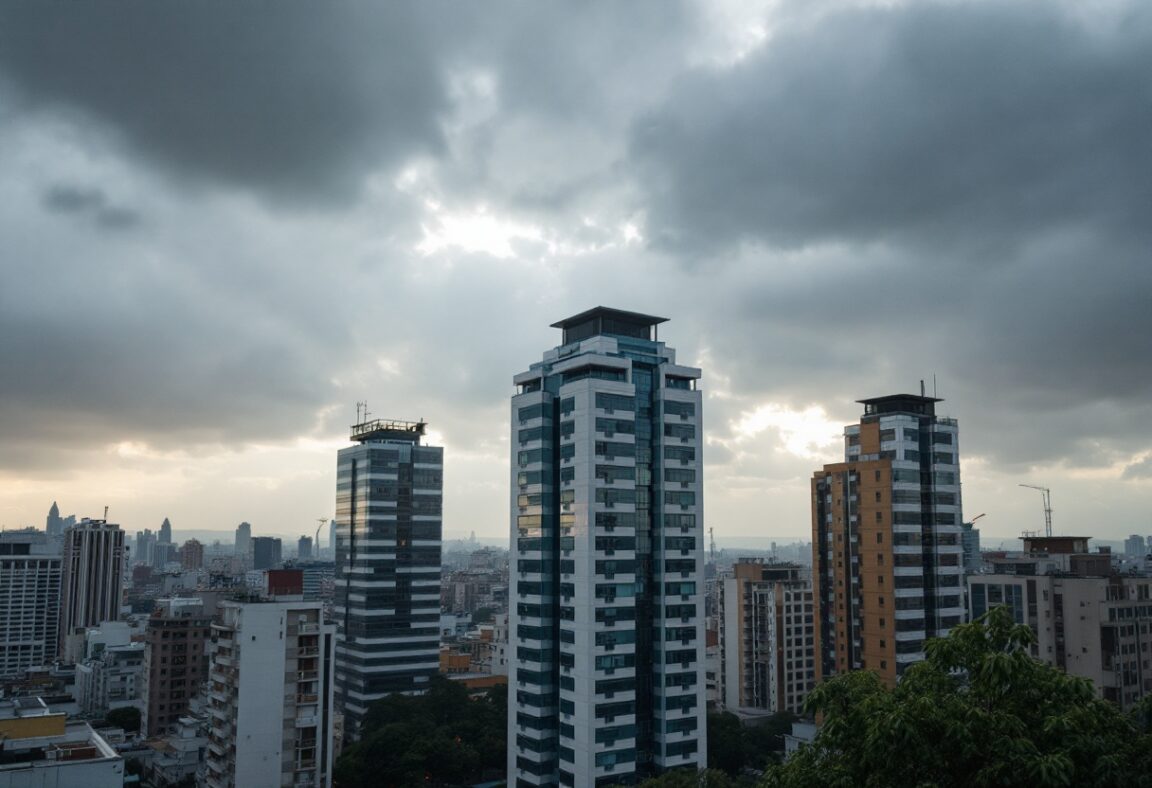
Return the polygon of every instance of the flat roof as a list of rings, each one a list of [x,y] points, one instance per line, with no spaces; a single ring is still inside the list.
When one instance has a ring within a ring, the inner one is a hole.
[[[598,306],[550,325],[554,328],[566,329],[574,325],[582,323],[596,317],[607,317],[639,325],[652,326],[668,322],[667,318],[600,306]]]
[[[892,402],[903,400],[910,400],[935,403],[945,401],[941,398],[932,397],[910,394],[894,394],[877,397],[857,400],[855,401],[861,404],[876,404]]]

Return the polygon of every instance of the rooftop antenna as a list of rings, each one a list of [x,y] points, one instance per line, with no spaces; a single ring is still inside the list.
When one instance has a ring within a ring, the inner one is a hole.
[[[1045,531],[1047,537],[1052,537],[1052,510],[1050,500],[1050,489],[1046,487],[1029,484],[1019,484],[1018,486],[1037,490],[1041,491],[1045,517]]]
[[[362,409],[366,406],[366,402],[358,401],[356,403],[356,423],[359,424],[364,422],[361,418],[361,413]]]
[[[937,384],[936,373],[933,373],[933,398],[937,398]]]
[[[106,522],[108,517],[109,507],[106,505],[104,508],[104,521]]]
[[[926,394],[925,387],[925,383],[924,379],[920,379],[920,396],[925,398]]]

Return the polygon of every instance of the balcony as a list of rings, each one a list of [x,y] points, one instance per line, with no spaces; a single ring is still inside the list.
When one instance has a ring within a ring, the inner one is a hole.
[[[316,681],[318,678],[318,671],[314,670],[305,670],[296,672],[296,681],[300,682],[311,681]]]
[[[319,634],[319,625],[315,623],[302,623],[298,625],[297,632],[298,635],[315,635]]]

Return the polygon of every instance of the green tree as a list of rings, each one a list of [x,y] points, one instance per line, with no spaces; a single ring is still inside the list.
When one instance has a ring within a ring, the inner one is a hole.
[[[640,784],[640,788],[738,788],[742,783],[737,782],[723,772],[715,769],[709,769],[702,771],[681,768],[668,771],[661,775],[644,781]]]
[[[707,719],[707,763],[710,768],[734,776],[741,774],[747,762],[745,746],[745,733],[738,716],[729,712],[708,714]]]
[[[105,720],[109,725],[121,728],[126,732],[130,733],[134,733],[139,731],[141,723],[141,714],[140,710],[134,707],[123,707],[109,711],[105,716]]]
[[[887,688],[873,672],[858,671],[838,676],[818,686],[808,699],[808,709],[823,716],[823,724],[815,742],[766,774],[763,788],[821,786],[1129,786],[1152,785],[1152,741],[1145,716],[1123,714],[1115,705],[1097,698],[1091,684],[1035,660],[1027,652],[1035,637],[1029,627],[1015,624],[1005,608],[996,608],[977,621],[956,627],[947,638],[929,641],[925,661],[909,668],[895,688]]]
[[[495,687],[484,697],[473,699],[462,684],[437,675],[430,683],[428,692],[420,696],[391,695],[370,706],[363,723],[360,741],[345,749],[335,767],[335,783],[341,788],[358,788],[421,785],[458,785],[479,782],[505,771],[507,687]]]

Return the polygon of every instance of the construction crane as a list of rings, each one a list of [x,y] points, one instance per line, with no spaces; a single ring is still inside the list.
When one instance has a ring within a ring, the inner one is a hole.
[[[318,558],[320,555],[320,546],[319,537],[320,531],[323,527],[323,526],[329,522],[329,518],[325,517],[315,518],[319,524],[316,530],[314,541],[314,553]]]
[[[1042,496],[1045,518],[1045,533],[1047,537],[1052,537],[1052,510],[1050,500],[1050,488],[1028,484],[1019,484],[1019,486],[1040,491]]]

